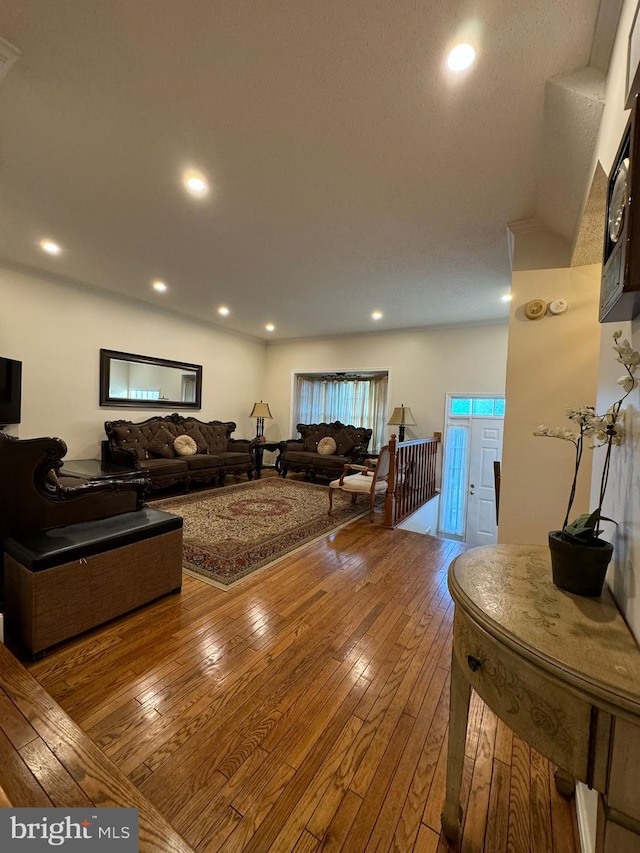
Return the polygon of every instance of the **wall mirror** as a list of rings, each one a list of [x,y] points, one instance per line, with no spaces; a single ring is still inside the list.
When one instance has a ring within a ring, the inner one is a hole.
[[[202,373],[202,366],[121,352],[100,349],[100,406],[114,407],[190,409],[201,409]]]

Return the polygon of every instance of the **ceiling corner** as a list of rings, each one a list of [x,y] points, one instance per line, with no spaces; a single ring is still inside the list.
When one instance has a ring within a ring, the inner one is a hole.
[[[605,103],[604,89],[605,77],[600,70],[589,66],[556,76],[547,81],[545,88],[544,119],[544,135],[537,192],[536,215],[547,227],[556,232],[573,245],[579,228],[587,191],[592,175],[598,136]]]
[[[622,8],[625,0],[601,0],[596,23],[589,64],[603,73],[607,73]]]
[[[571,266],[579,266],[601,262],[603,250],[608,177],[599,160],[595,168],[574,248],[571,261]]]

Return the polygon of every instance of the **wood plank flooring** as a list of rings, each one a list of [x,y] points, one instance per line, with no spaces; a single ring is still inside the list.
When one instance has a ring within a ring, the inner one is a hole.
[[[446,585],[446,567],[464,546],[415,533],[386,529],[362,519],[321,539],[225,593],[185,575],[183,591],[69,643],[28,669],[197,851],[272,853],[327,851],[440,853],[453,849],[440,834],[440,814],[444,797],[452,609]],[[465,853],[574,853],[579,849],[573,804],[556,794],[550,764],[516,736],[473,694],[463,783],[464,831],[459,848]]]

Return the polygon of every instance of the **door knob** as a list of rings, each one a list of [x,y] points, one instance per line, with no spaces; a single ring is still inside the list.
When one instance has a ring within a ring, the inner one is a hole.
[[[475,484],[470,484],[470,488],[469,493],[472,495],[476,494],[475,493]]]

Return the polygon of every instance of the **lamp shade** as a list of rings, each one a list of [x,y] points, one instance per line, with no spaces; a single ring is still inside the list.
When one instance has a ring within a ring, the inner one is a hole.
[[[410,408],[403,405],[399,407],[395,407],[388,423],[388,425],[416,425],[416,421],[415,421]]]
[[[250,417],[273,419],[268,404],[261,401],[254,403],[252,412],[250,413]]]

